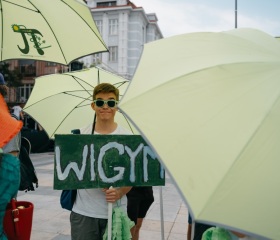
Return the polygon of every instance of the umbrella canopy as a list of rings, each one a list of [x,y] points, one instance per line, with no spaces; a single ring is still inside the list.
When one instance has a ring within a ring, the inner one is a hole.
[[[120,95],[120,99],[128,85],[128,80],[104,70],[95,68],[91,68],[74,72],[70,72],[62,74],[56,74],[48,75],[36,78],[34,88],[23,110],[38,122],[44,129],[50,138],[54,138],[54,134],[70,134],[71,130],[83,127],[88,125],[94,121],[94,112],[91,107],[93,90],[96,85],[102,82],[110,83],[119,89]],[[116,112],[115,121],[124,127],[133,131],[123,115],[119,112]]]
[[[93,53],[108,51],[98,31],[90,11],[86,4],[81,0],[50,0],[46,1],[38,0],[0,0],[0,22],[1,26],[0,35],[0,44],[1,48],[0,57],[0,61],[12,59],[29,59],[55,62],[66,65],[74,60]]]
[[[142,57],[133,79],[119,105],[123,113],[128,116],[157,154],[174,179],[192,214],[196,221],[218,225],[242,232],[271,239],[280,239],[279,221],[280,217],[280,184],[280,149],[278,145],[280,141],[280,44],[276,39],[260,31],[252,29],[236,29],[230,31],[215,33],[193,33],[176,36],[153,42],[145,45]],[[165,57],[159,57],[163,52]]]

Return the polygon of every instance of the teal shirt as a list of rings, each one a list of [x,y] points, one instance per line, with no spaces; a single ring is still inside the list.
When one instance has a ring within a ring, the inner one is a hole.
[[[20,179],[20,164],[18,158],[10,154],[4,154],[0,152],[0,240],[7,240],[7,237],[4,235],[3,230],[3,220],[5,213],[6,207],[7,205],[14,196],[16,196],[19,187]]]

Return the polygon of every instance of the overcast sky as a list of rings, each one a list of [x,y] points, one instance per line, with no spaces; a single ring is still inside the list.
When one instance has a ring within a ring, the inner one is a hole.
[[[166,37],[191,32],[212,31],[216,32],[229,30],[235,28],[235,0],[130,0],[138,7],[143,6],[145,13],[156,13],[158,20],[158,24],[165,38]],[[265,32],[273,36],[280,36],[280,0],[238,0],[237,9],[237,22],[238,28],[245,27],[256,28]]]

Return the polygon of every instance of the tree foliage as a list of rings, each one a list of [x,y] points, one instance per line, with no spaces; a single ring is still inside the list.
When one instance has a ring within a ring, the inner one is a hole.
[[[9,68],[10,64],[7,62],[1,62],[0,67],[0,71],[3,75],[5,79],[5,81],[9,87],[18,87],[22,85],[22,83],[21,81],[23,76],[22,75],[20,72],[18,67],[17,67],[13,70],[9,70]]]

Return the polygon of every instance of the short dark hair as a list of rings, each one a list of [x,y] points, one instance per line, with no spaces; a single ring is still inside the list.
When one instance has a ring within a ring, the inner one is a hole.
[[[98,85],[94,88],[93,93],[93,100],[96,100],[96,95],[100,93],[114,93],[116,97],[117,102],[119,99],[119,92],[118,88],[117,88],[113,85],[109,83],[102,83]]]

